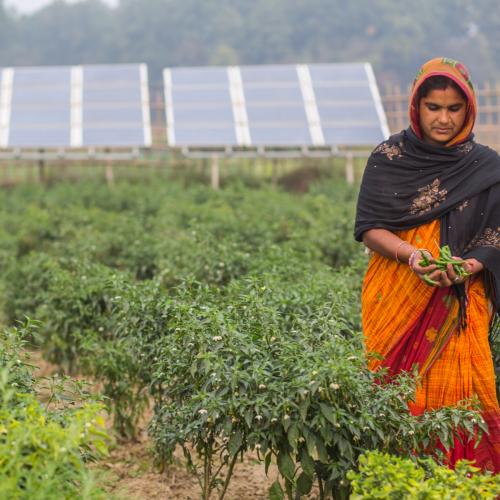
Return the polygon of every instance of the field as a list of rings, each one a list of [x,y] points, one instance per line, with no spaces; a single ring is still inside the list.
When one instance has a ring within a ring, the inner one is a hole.
[[[0,190],[0,280],[2,323],[0,390],[0,495],[15,498],[152,498],[151,484],[173,487],[163,498],[265,498],[383,498],[381,491],[396,495],[392,498],[413,498],[419,492],[455,491],[494,499],[500,482],[491,476],[471,475],[469,465],[452,472],[427,460],[434,442],[451,443],[454,428],[473,433],[478,415],[473,407],[439,410],[413,418],[405,408],[416,383],[409,374],[385,386],[367,369],[360,325],[360,289],[367,258],[352,236],[356,190],[325,166],[273,178],[231,175],[216,192],[200,181],[205,175],[168,177],[154,170],[145,175],[126,175],[109,186],[96,179],[70,179],[45,185],[25,183]],[[127,468],[146,481],[116,484]],[[34,365],[47,368],[34,373]]]

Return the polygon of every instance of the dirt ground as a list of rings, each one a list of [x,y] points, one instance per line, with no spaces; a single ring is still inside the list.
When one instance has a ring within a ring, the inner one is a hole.
[[[112,450],[110,456],[99,464],[98,469],[106,471],[105,478],[105,489],[118,499],[139,500],[153,499],[192,500],[200,499],[200,487],[196,478],[185,470],[181,453],[176,453],[176,462],[168,467],[163,473],[159,473],[153,465],[153,458],[149,450],[149,441],[146,432],[142,430],[136,442],[120,443]],[[255,457],[249,456],[242,462],[237,463],[225,498],[238,500],[255,499],[268,499],[268,488],[276,478],[277,471],[274,467],[270,468],[269,477],[266,477],[263,465],[258,462]]]

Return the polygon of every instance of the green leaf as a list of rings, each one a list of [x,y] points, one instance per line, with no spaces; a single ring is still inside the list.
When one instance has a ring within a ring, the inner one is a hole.
[[[268,491],[269,491],[269,500],[283,500],[284,498],[284,493],[279,481],[276,480],[271,486]]]
[[[313,477],[315,472],[314,463],[306,448],[305,447],[301,449],[300,456],[300,460],[301,466],[303,470],[306,474],[312,478]]]
[[[234,457],[238,452],[241,446],[243,441],[243,437],[241,431],[237,430],[231,437],[228,443],[228,449],[232,457]]]
[[[312,488],[313,482],[312,478],[307,474],[303,471],[298,478],[297,481],[297,485],[296,483],[297,490],[300,494],[305,495],[309,494]]]
[[[272,457],[272,452],[270,452],[266,454],[265,459],[265,470],[266,476],[267,476],[269,468],[271,463]]]
[[[288,430],[287,434],[289,443],[292,448],[295,449],[297,448],[297,443],[299,436],[299,432],[298,427],[296,423],[293,423]]]
[[[327,405],[321,402],[320,407],[321,412],[326,419],[332,424],[336,424],[336,419],[333,412],[332,408]]]
[[[310,402],[308,398],[307,398],[301,402],[299,407],[299,411],[301,419],[304,421],[307,419],[307,414],[310,404]]]
[[[282,476],[289,479],[293,479],[295,472],[295,467],[293,462],[289,454],[285,452],[279,452],[277,459],[278,469]]]
[[[315,442],[314,435],[305,428],[304,427],[303,432],[304,436],[306,440],[306,444],[309,455],[313,455],[315,451]]]
[[[315,442],[316,440],[316,448],[318,455],[319,460],[323,462],[324,463],[328,463],[328,454],[325,446],[321,437],[317,436]]]

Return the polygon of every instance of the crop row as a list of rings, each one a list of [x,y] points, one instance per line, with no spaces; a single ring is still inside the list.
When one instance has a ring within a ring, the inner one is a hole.
[[[371,449],[402,456],[424,456],[437,440],[446,445],[453,441],[453,429],[477,430],[480,418],[473,408],[450,408],[410,417],[406,406],[415,388],[412,376],[401,377],[397,383],[382,386],[366,367],[360,325],[359,291],[366,258],[352,240],[351,232],[355,193],[346,187],[326,184],[301,197],[270,189],[252,190],[236,186],[216,193],[204,188],[155,185],[116,185],[113,191],[92,184],[57,186],[45,192],[31,186],[3,194],[0,253],[4,313],[9,322],[27,315],[42,322],[30,339],[42,348],[48,358],[70,372],[84,372],[101,381],[115,417],[115,426],[123,435],[133,436],[139,417],[150,400],[155,412],[149,428],[159,465],[169,464],[177,447],[183,448],[187,464],[199,478],[203,498],[208,498],[216,489],[223,497],[239,458],[251,449],[261,457],[266,468],[275,461],[281,475],[270,490],[273,497],[307,495],[314,486],[323,494],[348,495],[348,471],[357,468],[359,456]]]

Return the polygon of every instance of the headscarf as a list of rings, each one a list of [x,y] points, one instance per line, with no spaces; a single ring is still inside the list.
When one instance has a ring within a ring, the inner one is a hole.
[[[355,228],[355,238],[361,242],[364,231],[374,228],[383,228],[393,231],[406,230],[440,218],[441,224],[441,246],[450,245],[453,255],[477,259],[483,263],[485,270],[485,280],[496,311],[500,311],[500,158],[496,152],[485,146],[476,143],[471,132],[476,117],[476,103],[473,87],[464,64],[447,58],[438,58],[425,63],[418,73],[413,86],[409,108],[411,127],[392,136],[374,149],[366,165],[358,200]],[[434,145],[423,141],[418,118],[418,103],[416,99],[418,89],[429,77],[438,75],[445,76],[456,82],[464,92],[467,98],[466,118],[462,129],[446,146]],[[454,285],[460,299],[464,298],[464,285]]]
[[[419,139],[423,140],[419,119],[419,114],[418,91],[422,84],[429,78],[435,76],[445,76],[458,85],[466,97],[467,103],[466,114],[464,124],[462,130],[445,146],[449,147],[463,142],[468,139],[472,132],[477,112],[477,106],[474,88],[467,69],[462,63],[449,58],[436,58],[427,62],[421,67],[414,80],[409,102],[409,115],[411,128]]]

